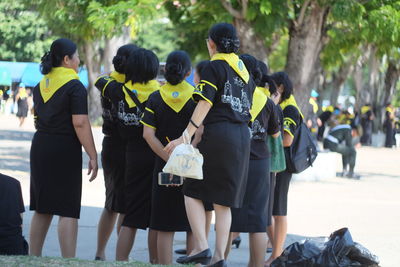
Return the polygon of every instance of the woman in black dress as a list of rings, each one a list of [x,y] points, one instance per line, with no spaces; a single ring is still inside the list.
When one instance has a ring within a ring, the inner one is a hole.
[[[178,263],[188,263],[192,262],[206,264],[211,260],[213,266],[226,266],[224,255],[229,236],[231,221],[231,207],[242,207],[244,193],[246,185],[250,150],[250,133],[247,125],[251,118],[250,111],[252,95],[255,85],[243,63],[235,53],[239,48],[239,43],[234,26],[227,23],[220,23],[215,25],[210,29],[207,44],[211,60],[201,73],[201,80],[194,94],[195,100],[199,101],[186,129],[191,138],[197,129],[203,122],[204,131],[198,147],[204,158],[203,171],[204,180],[185,179],[183,190],[187,215],[195,238],[195,245],[189,256],[184,256],[178,259]],[[213,259],[207,242],[205,230],[205,212],[202,200],[213,203],[216,216],[216,244]],[[183,143],[183,136],[167,144],[166,151],[170,154],[178,144]]]
[[[271,135],[275,138],[279,136],[279,124],[273,101],[268,98],[269,93],[262,83],[262,74],[257,59],[250,55],[246,54],[240,56],[254,81],[258,85],[253,94],[253,103],[250,112],[252,116],[251,125],[252,136],[251,139],[250,158],[247,184],[242,208],[232,208],[232,221],[231,232],[244,232],[249,233],[249,241],[250,257],[248,267],[254,267],[263,266],[265,259],[265,252],[267,248],[267,237],[266,233],[268,209],[269,205],[270,182],[269,167],[270,155],[266,141],[267,135]]]
[[[166,83],[161,87],[159,91],[155,92],[149,97],[143,119],[141,121],[144,126],[143,135],[149,145],[157,156],[156,158],[153,176],[152,207],[150,224],[150,228],[157,231],[157,264],[172,264],[172,253],[174,233],[178,231],[183,231],[190,232],[190,227],[185,210],[184,199],[181,186],[168,186],[158,184],[158,175],[162,170],[166,163],[169,157],[164,148],[170,140],[178,138],[187,125],[196,105],[192,98],[194,87],[184,80],[191,73],[191,64],[190,59],[187,53],[183,51],[176,51],[169,54],[165,67],[165,75]]]
[[[80,215],[82,176],[82,145],[89,156],[88,174],[92,174],[89,181],[95,179],[97,172],[97,154],[88,117],[87,102],[87,93],[77,74],[80,61],[76,45],[70,40],[62,38],[52,42],[50,51],[42,57],[41,72],[45,75],[39,84],[33,90],[34,111],[36,132],[33,138],[30,155],[31,177],[30,209],[35,211],[32,219],[30,231],[30,255],[40,256],[45,238],[52,219],[53,215],[59,215],[58,234],[62,257],[75,257],[78,225],[77,221]]]
[[[106,198],[104,208],[98,224],[96,260],[105,260],[105,249],[110,236],[113,230],[115,223],[118,217],[117,230],[118,233],[125,213],[124,202],[125,202],[123,193],[124,185],[125,152],[124,147],[124,143],[118,132],[118,121],[116,108],[108,98],[101,94],[102,115],[103,121],[102,131],[104,135],[102,146],[101,159],[103,168]],[[113,59],[114,71],[110,73],[110,78],[121,84],[125,83],[125,65],[130,54],[138,47],[130,43],[119,48],[116,55]]]
[[[23,124],[27,116],[29,107],[28,102],[28,94],[26,90],[25,86],[22,82],[21,84],[20,82],[18,92],[16,96],[16,100],[18,108],[17,114],[16,115],[19,119],[20,123],[19,126],[20,128]]]
[[[283,251],[283,246],[286,238],[287,230],[287,200],[290,181],[293,174],[285,170],[276,174],[276,180],[274,196],[273,213],[274,222],[273,226],[273,233],[274,231],[272,254],[266,262],[266,266],[269,266],[273,260],[280,256]],[[288,148],[292,144],[295,132],[302,121],[304,117],[299,108],[294,97],[292,83],[285,72],[278,72],[271,75],[271,78],[277,87],[277,90],[281,97],[279,103],[281,109],[284,117],[279,120],[283,121],[283,146]]]
[[[159,62],[157,56],[151,51],[141,48],[133,51],[128,58],[125,70],[126,76],[126,82],[122,84],[106,76],[100,77],[95,84],[105,97],[111,100],[112,104],[117,108],[118,126],[119,133],[124,143],[125,158],[124,183],[125,207],[126,211],[118,237],[116,252],[116,259],[127,261],[134,242],[137,229],[147,229],[150,223],[151,203],[152,177],[154,166],[154,154],[143,137],[143,126],[140,122],[148,98],[151,94],[159,89],[159,83],[154,80],[158,72]],[[150,262],[153,262],[155,258],[155,243],[149,241],[149,254]],[[149,231],[149,240],[152,240],[153,231]]]

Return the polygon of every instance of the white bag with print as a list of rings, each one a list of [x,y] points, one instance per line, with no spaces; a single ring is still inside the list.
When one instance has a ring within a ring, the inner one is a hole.
[[[203,179],[202,164],[203,166],[203,157],[197,148],[194,148],[190,143],[189,135],[185,129],[183,136],[184,142],[176,147],[171,154],[166,164],[163,169],[163,172],[169,173],[187,178],[191,178],[201,180]]]

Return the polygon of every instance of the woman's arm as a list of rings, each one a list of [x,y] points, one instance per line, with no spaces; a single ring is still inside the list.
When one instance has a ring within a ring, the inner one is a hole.
[[[93,181],[96,178],[98,169],[97,158],[97,154],[94,142],[88,115],[78,114],[80,115],[72,115],[72,122],[76,133],[80,142],[84,148],[89,157],[88,170],[88,175],[91,174],[89,181]]]
[[[283,139],[283,145],[284,147],[288,147],[291,146],[292,142],[293,142],[293,138],[290,134],[285,131],[284,130]]]
[[[199,101],[195,109],[191,118],[192,123],[190,121],[186,129],[189,135],[190,140],[193,135],[197,129],[193,123],[199,126],[203,123],[203,121],[211,108],[211,104],[208,102],[204,100],[199,100]],[[181,135],[181,137],[170,142],[164,149],[169,155],[170,155],[176,146],[182,143],[183,143],[183,138]]]
[[[168,161],[169,156],[167,152],[165,150],[164,152],[164,147],[160,141],[155,135],[155,129],[152,128],[145,125],[143,125],[143,138],[146,140],[150,147],[153,151],[155,153],[166,162]]]
[[[197,130],[196,130],[194,138],[192,142],[192,144],[194,147],[198,147],[196,146],[200,143],[203,133],[204,129],[204,125],[202,123]]]

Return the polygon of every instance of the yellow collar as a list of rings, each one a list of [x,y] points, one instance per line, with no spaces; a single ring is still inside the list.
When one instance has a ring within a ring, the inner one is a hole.
[[[312,106],[313,110],[313,112],[315,115],[318,111],[319,107],[318,108],[318,103],[316,102],[314,98],[311,97],[309,100],[309,102]]]
[[[234,53],[216,53],[218,54],[214,54],[211,60],[211,61],[216,60],[222,60],[226,61],[235,72],[242,78],[244,82],[248,83],[249,79],[249,74],[242,60]]]
[[[254,121],[265,105],[268,99],[268,97],[265,92],[265,88],[261,87],[256,87],[253,94],[253,99],[252,106],[250,110],[251,117],[251,121]]]
[[[178,114],[180,111],[185,105],[190,98],[191,98],[194,91],[194,87],[185,81],[182,81],[182,82],[176,85],[172,85],[168,83],[165,84],[161,87],[160,92],[162,98],[165,103]]]
[[[56,91],[68,82],[75,79],[79,80],[79,76],[78,75],[73,69],[62,67],[53,67],[50,73],[46,74],[42,79],[40,82],[40,92],[44,102],[45,103],[53,96]]]
[[[361,114],[364,114],[371,110],[371,107],[369,106],[363,106],[361,109]]]
[[[131,81],[130,81],[124,84],[124,87],[131,91],[135,93],[140,103],[146,102],[149,96],[149,95],[155,91],[159,90],[159,83],[155,80],[151,80],[145,84],[141,83],[134,83],[133,85]],[[136,106],[136,105],[129,95],[125,90],[123,90],[125,97],[125,99],[130,109],[131,108],[132,108]]]
[[[19,88],[19,97],[20,99],[24,99],[28,97],[28,95],[25,88],[21,88],[20,90]]]
[[[121,83],[125,83],[125,74],[120,73],[116,71],[112,71],[114,72],[111,72],[110,77],[116,80],[117,82]]]
[[[390,113],[393,113],[393,108],[389,107],[387,107],[384,109]]]
[[[299,107],[298,106],[293,94],[291,95],[290,96],[290,97],[281,103],[280,104],[281,109],[284,110],[287,106],[291,105],[297,108],[299,113],[300,113],[301,116],[304,120],[304,117]]]

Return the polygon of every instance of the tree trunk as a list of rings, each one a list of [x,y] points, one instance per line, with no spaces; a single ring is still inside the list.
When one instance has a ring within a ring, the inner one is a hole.
[[[381,103],[381,106],[385,106],[386,104],[391,102],[393,98],[393,96],[395,92],[396,85],[400,77],[400,68],[397,64],[396,66],[396,61],[392,60],[389,60],[388,67],[385,75],[384,86],[384,92]]]
[[[379,84],[378,85],[379,77],[379,69],[380,63],[378,58],[376,55],[377,48],[373,45],[370,49],[369,68],[368,66],[369,74],[369,78],[367,87],[369,94],[369,98],[366,100],[373,105],[372,106],[376,108],[379,104],[378,98],[378,94]]]
[[[100,74],[100,63],[96,56],[98,57],[95,52],[95,44],[91,42],[85,42],[84,46],[85,62],[87,68],[89,85],[88,86],[88,95],[89,117],[92,122],[96,121],[101,115],[102,111],[100,100],[100,95],[98,90],[94,87],[94,83],[97,78]]]
[[[353,76],[355,89],[356,91],[356,98],[355,105],[354,109],[357,111],[360,111],[363,104],[361,95],[363,90],[362,91],[363,87],[362,66],[362,59],[360,58],[357,62],[354,68],[354,74]]]
[[[316,61],[326,41],[326,28],[325,30],[326,19],[329,12],[329,8],[320,6],[317,1],[313,0],[314,1],[306,1],[298,17],[294,20],[292,20],[289,30],[289,41],[287,59],[285,69],[289,76],[293,84],[295,97],[297,102],[303,113],[307,113],[309,99],[311,88],[308,87],[310,79],[314,71]]]
[[[256,34],[251,24],[243,19],[234,18],[234,25],[237,31],[238,36],[240,41],[240,49],[242,53],[247,53],[252,55],[258,59],[267,62],[267,53],[264,41],[261,37]]]
[[[338,71],[332,75],[331,87],[331,91],[330,104],[334,106],[337,104],[338,98],[340,94],[341,89],[347,78],[352,73],[353,69],[352,61],[350,59],[349,61],[341,65],[341,66]]]

